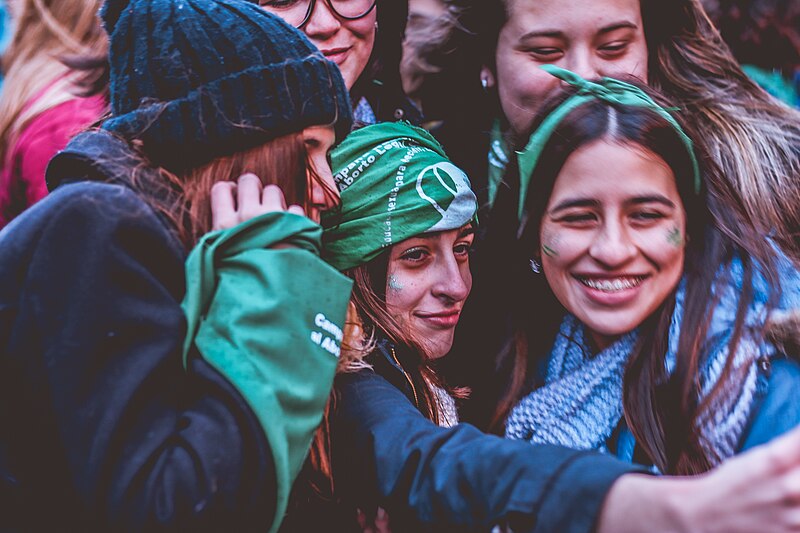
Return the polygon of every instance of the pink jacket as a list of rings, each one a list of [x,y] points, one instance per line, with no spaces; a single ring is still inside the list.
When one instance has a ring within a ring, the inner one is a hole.
[[[87,98],[77,98],[64,102],[46,110],[31,120],[22,131],[17,141],[8,153],[0,173],[0,229],[27,208],[45,196],[48,192],[45,181],[45,172],[48,162],[56,153],[64,148],[71,137],[100,118],[106,107],[104,99],[99,95]]]

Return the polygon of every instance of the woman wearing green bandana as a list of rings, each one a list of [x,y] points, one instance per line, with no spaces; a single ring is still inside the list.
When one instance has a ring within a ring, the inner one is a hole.
[[[294,495],[296,504],[283,530],[354,530],[357,513],[363,529],[374,519],[395,531],[487,531],[499,525],[514,531],[561,532],[617,532],[651,530],[691,531],[721,523],[724,531],[752,531],[756,517],[780,513],[786,501],[743,490],[775,484],[800,458],[800,435],[795,434],[766,449],[757,450],[700,480],[664,479],[635,474],[642,469],[606,455],[551,445],[531,445],[487,435],[470,425],[457,423],[454,395],[437,373],[436,361],[450,349],[452,333],[471,287],[468,250],[474,225],[475,200],[464,174],[449,162],[438,144],[424,131],[402,124],[382,124],[355,131],[331,155],[342,200],[341,211],[323,217],[325,257],[354,280],[349,336],[345,337],[337,381],[328,411]],[[770,463],[776,455],[783,457],[784,471]]]

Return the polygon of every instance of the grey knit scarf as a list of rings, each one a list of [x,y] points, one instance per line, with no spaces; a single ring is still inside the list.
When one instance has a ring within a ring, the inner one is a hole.
[[[571,314],[564,318],[550,356],[545,385],[525,396],[512,411],[506,424],[506,437],[540,443],[556,444],[578,449],[608,451],[606,444],[623,416],[623,376],[628,358],[636,343],[637,331],[628,333],[600,353],[593,355],[585,339],[585,326]],[[749,416],[756,388],[757,371],[755,362],[760,348],[743,337],[734,361],[733,375],[741,376],[740,387],[733,387],[710,407],[700,421],[701,443],[710,454],[714,464],[734,454]],[[727,342],[718,342],[712,346],[701,375],[702,395],[708,394],[719,379],[728,356]],[[682,291],[678,296],[670,330],[670,350],[667,356],[667,371],[673,369],[682,307]]]

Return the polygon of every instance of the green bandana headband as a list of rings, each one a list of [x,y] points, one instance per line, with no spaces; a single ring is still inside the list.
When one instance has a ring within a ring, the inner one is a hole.
[[[537,164],[543,150],[555,130],[564,118],[575,109],[592,100],[599,99],[609,103],[648,108],[663,117],[675,130],[688,151],[693,168],[695,192],[701,191],[701,177],[692,142],[668,110],[659,105],[639,87],[619,80],[605,77],[596,82],[589,81],[570,71],[553,65],[542,65],[541,68],[550,74],[578,88],[577,92],[568,98],[547,116],[541,124],[531,135],[526,147],[518,155],[520,182],[519,219],[523,218],[525,201],[532,173]]]
[[[341,211],[323,214],[322,223],[324,230],[324,258],[337,269],[344,270],[366,263],[394,244],[419,234],[460,228],[475,218],[477,199],[464,172],[450,162],[438,142],[426,131],[406,123],[382,123],[354,130],[331,154],[334,179],[341,194]]]

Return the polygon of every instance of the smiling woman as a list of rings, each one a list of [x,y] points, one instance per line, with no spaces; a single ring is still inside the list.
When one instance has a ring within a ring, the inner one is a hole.
[[[309,39],[329,59],[338,65],[345,80],[353,102],[356,122],[363,125],[403,119],[417,124],[422,115],[403,93],[400,74],[401,44],[408,14],[407,0],[380,1],[376,0],[258,0],[259,5],[303,31]]]
[[[607,455],[555,446],[533,446],[481,433],[472,425],[458,423],[453,392],[439,377],[438,360],[450,347],[453,330],[470,289],[469,253],[477,203],[464,174],[447,160],[440,146],[427,132],[402,124],[380,124],[356,130],[332,152],[333,169],[342,200],[341,212],[324,215],[326,258],[354,280],[351,311],[334,391],[323,424],[293,495],[295,504],[284,527],[286,531],[346,531],[375,529],[398,531],[490,531],[495,526],[519,532],[560,533],[654,531],[698,531],[724,522],[725,533],[753,531],[753,517],[774,516],[772,532],[783,533],[791,513],[791,496],[772,489],[783,486],[797,459],[786,450],[800,439],[800,432],[698,480],[655,478],[632,474],[643,469]],[[657,151],[637,153],[651,162],[661,160],[676,171],[676,180],[663,170],[655,179],[639,181],[631,205],[629,193],[602,203],[615,212],[621,200],[634,226],[669,208],[662,200],[672,201],[676,218],[680,201],[696,192],[690,155],[672,131],[674,158]],[[581,199],[581,219],[596,220],[606,211]],[[600,290],[625,291],[622,280],[599,281]],[[633,159],[626,168],[631,174],[654,169]],[[566,253],[556,237],[550,241],[554,253]],[[776,456],[781,456],[785,471],[774,470]],[[623,228],[618,216],[609,235]],[[571,405],[555,396],[551,406]],[[677,181],[677,197],[665,184]],[[630,126],[620,111],[619,128]],[[597,190],[584,191],[593,198]]]
[[[796,307],[800,301],[800,273],[754,231],[741,227],[726,200],[708,195],[701,179],[702,148],[691,143],[682,125],[639,86],[607,78],[593,83],[565,70],[548,65],[542,72],[567,84],[537,116],[531,140],[519,156],[521,190],[531,187],[520,204],[523,222],[515,245],[520,256],[540,262],[546,279],[516,268],[514,301],[507,305],[517,329],[513,347],[517,378],[495,416],[503,422],[505,410],[514,405],[505,421],[506,437],[611,452],[624,459],[652,465],[663,473],[692,474],[704,472],[757,440],[763,442],[800,422],[774,382],[767,386],[766,369],[774,360],[789,383],[800,384],[800,367],[764,338],[765,325],[774,310]],[[783,402],[781,423],[758,435],[751,431],[762,401]],[[534,362],[549,353],[542,365]]]

